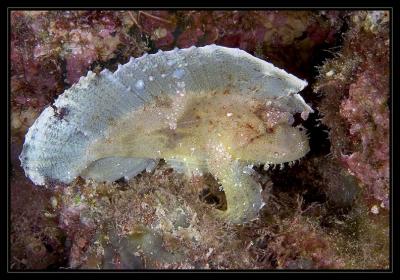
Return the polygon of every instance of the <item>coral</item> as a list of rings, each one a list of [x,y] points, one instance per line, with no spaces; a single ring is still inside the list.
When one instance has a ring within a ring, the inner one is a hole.
[[[365,185],[369,188],[372,196],[382,202],[387,207],[389,206],[388,202],[389,172],[389,118],[388,97],[389,85],[388,74],[384,72],[379,72],[375,69],[373,70],[367,70],[358,76],[356,82],[350,85],[349,94],[348,98],[342,101],[340,114],[350,124],[349,131],[350,135],[356,139],[357,143],[361,143],[362,149],[357,149],[349,155],[342,155],[342,160],[352,173],[356,175],[361,181]]]
[[[315,86],[315,90],[325,95],[318,109],[323,115],[322,122],[330,128],[331,151],[334,157],[340,161],[348,170],[358,178],[363,186],[369,190],[364,193],[368,200],[377,201],[384,207],[389,207],[389,109],[388,105],[389,91],[389,42],[388,13],[376,11],[362,12],[349,13],[348,23],[350,27],[344,38],[343,48],[335,58],[326,62],[322,67],[318,82]]]

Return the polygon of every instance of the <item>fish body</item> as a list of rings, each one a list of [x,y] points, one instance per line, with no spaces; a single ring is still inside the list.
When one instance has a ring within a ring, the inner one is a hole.
[[[312,110],[298,93],[308,84],[265,61],[256,58],[241,50],[212,45],[210,46],[160,52],[131,60],[113,73],[107,70],[97,74],[90,72],[76,84],[59,96],[53,105],[46,108],[28,131],[20,158],[26,174],[36,185],[43,185],[50,181],[69,183],[78,176],[99,181],[114,181],[122,177],[133,177],[162,158],[178,171],[201,174],[209,171],[218,181],[226,193],[228,208],[223,214],[231,222],[240,223],[253,219],[262,205],[260,186],[244,170],[248,164],[279,164],[293,161],[305,155],[309,150],[308,140],[304,131],[292,126],[294,113],[299,113],[306,118]]]

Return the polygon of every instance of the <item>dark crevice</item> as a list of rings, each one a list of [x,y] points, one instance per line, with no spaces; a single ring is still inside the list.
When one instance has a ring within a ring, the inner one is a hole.
[[[210,174],[206,174],[205,176],[204,174],[204,180],[206,187],[201,191],[199,195],[199,199],[205,203],[213,205],[218,209],[221,210],[226,210],[227,208],[227,204],[225,194],[220,188],[221,186],[214,177]]]

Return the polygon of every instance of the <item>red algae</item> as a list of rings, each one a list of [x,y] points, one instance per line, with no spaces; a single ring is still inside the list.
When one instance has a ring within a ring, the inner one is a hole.
[[[12,11],[11,16],[12,29],[11,36],[11,69],[12,105],[18,106],[27,105],[38,107],[39,109],[52,100],[56,94],[62,91],[66,84],[71,85],[78,81],[79,77],[85,74],[96,61],[104,62],[121,55],[126,57],[140,54],[145,50],[146,46],[128,34],[129,30],[129,19],[126,13],[112,12],[80,11],[52,11],[34,12]],[[130,46],[122,54],[119,48],[121,44]]]
[[[388,105],[389,93],[389,42],[388,15],[384,12],[379,12],[379,24],[371,19],[371,15],[376,12],[350,13],[349,18],[350,29],[346,34],[343,48],[337,58],[327,62],[322,68],[320,78],[315,88],[320,92],[324,93],[324,98],[320,106],[320,111],[324,116],[322,120],[330,129],[331,147],[331,152],[350,172],[356,176],[367,189],[365,195],[368,200],[373,199],[372,203],[378,203],[387,208],[389,204],[389,109]],[[371,45],[371,41],[377,42]]]

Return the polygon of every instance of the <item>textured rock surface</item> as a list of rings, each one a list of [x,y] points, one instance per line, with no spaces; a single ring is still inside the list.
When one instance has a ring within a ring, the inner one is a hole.
[[[75,268],[92,268],[135,269],[139,268],[224,269],[256,268],[261,269],[284,268],[338,268],[343,266],[341,260],[336,258],[333,249],[327,240],[328,236],[318,228],[316,219],[300,215],[301,203],[295,195],[293,199],[287,196],[293,208],[285,206],[281,209],[264,215],[273,216],[279,223],[257,221],[244,227],[226,224],[210,216],[211,205],[205,204],[203,199],[198,198],[199,191],[212,189],[212,184],[203,177],[195,177],[188,181],[183,175],[177,174],[165,165],[161,164],[152,174],[147,173],[124,184],[98,184],[94,183],[76,184],[64,189],[61,194],[63,224],[69,224],[68,228],[77,228],[81,234],[79,243],[85,249],[72,251],[70,257],[70,265]],[[88,225],[95,229],[94,234],[84,234]],[[271,197],[269,206],[279,204],[279,198],[275,203]],[[216,198],[214,189],[206,195]],[[79,222],[71,227],[71,221]],[[268,184],[264,177],[264,187]]]
[[[323,116],[322,121],[330,129],[331,149],[333,156],[337,159],[353,174],[359,179],[366,189],[365,197],[373,203],[381,204],[385,208],[389,207],[389,86],[390,77],[389,60],[389,14],[383,12],[362,12],[349,14],[349,29],[344,38],[344,45],[337,57],[325,63],[322,68],[320,77],[315,87],[316,91],[323,93],[324,98],[319,107]]]

